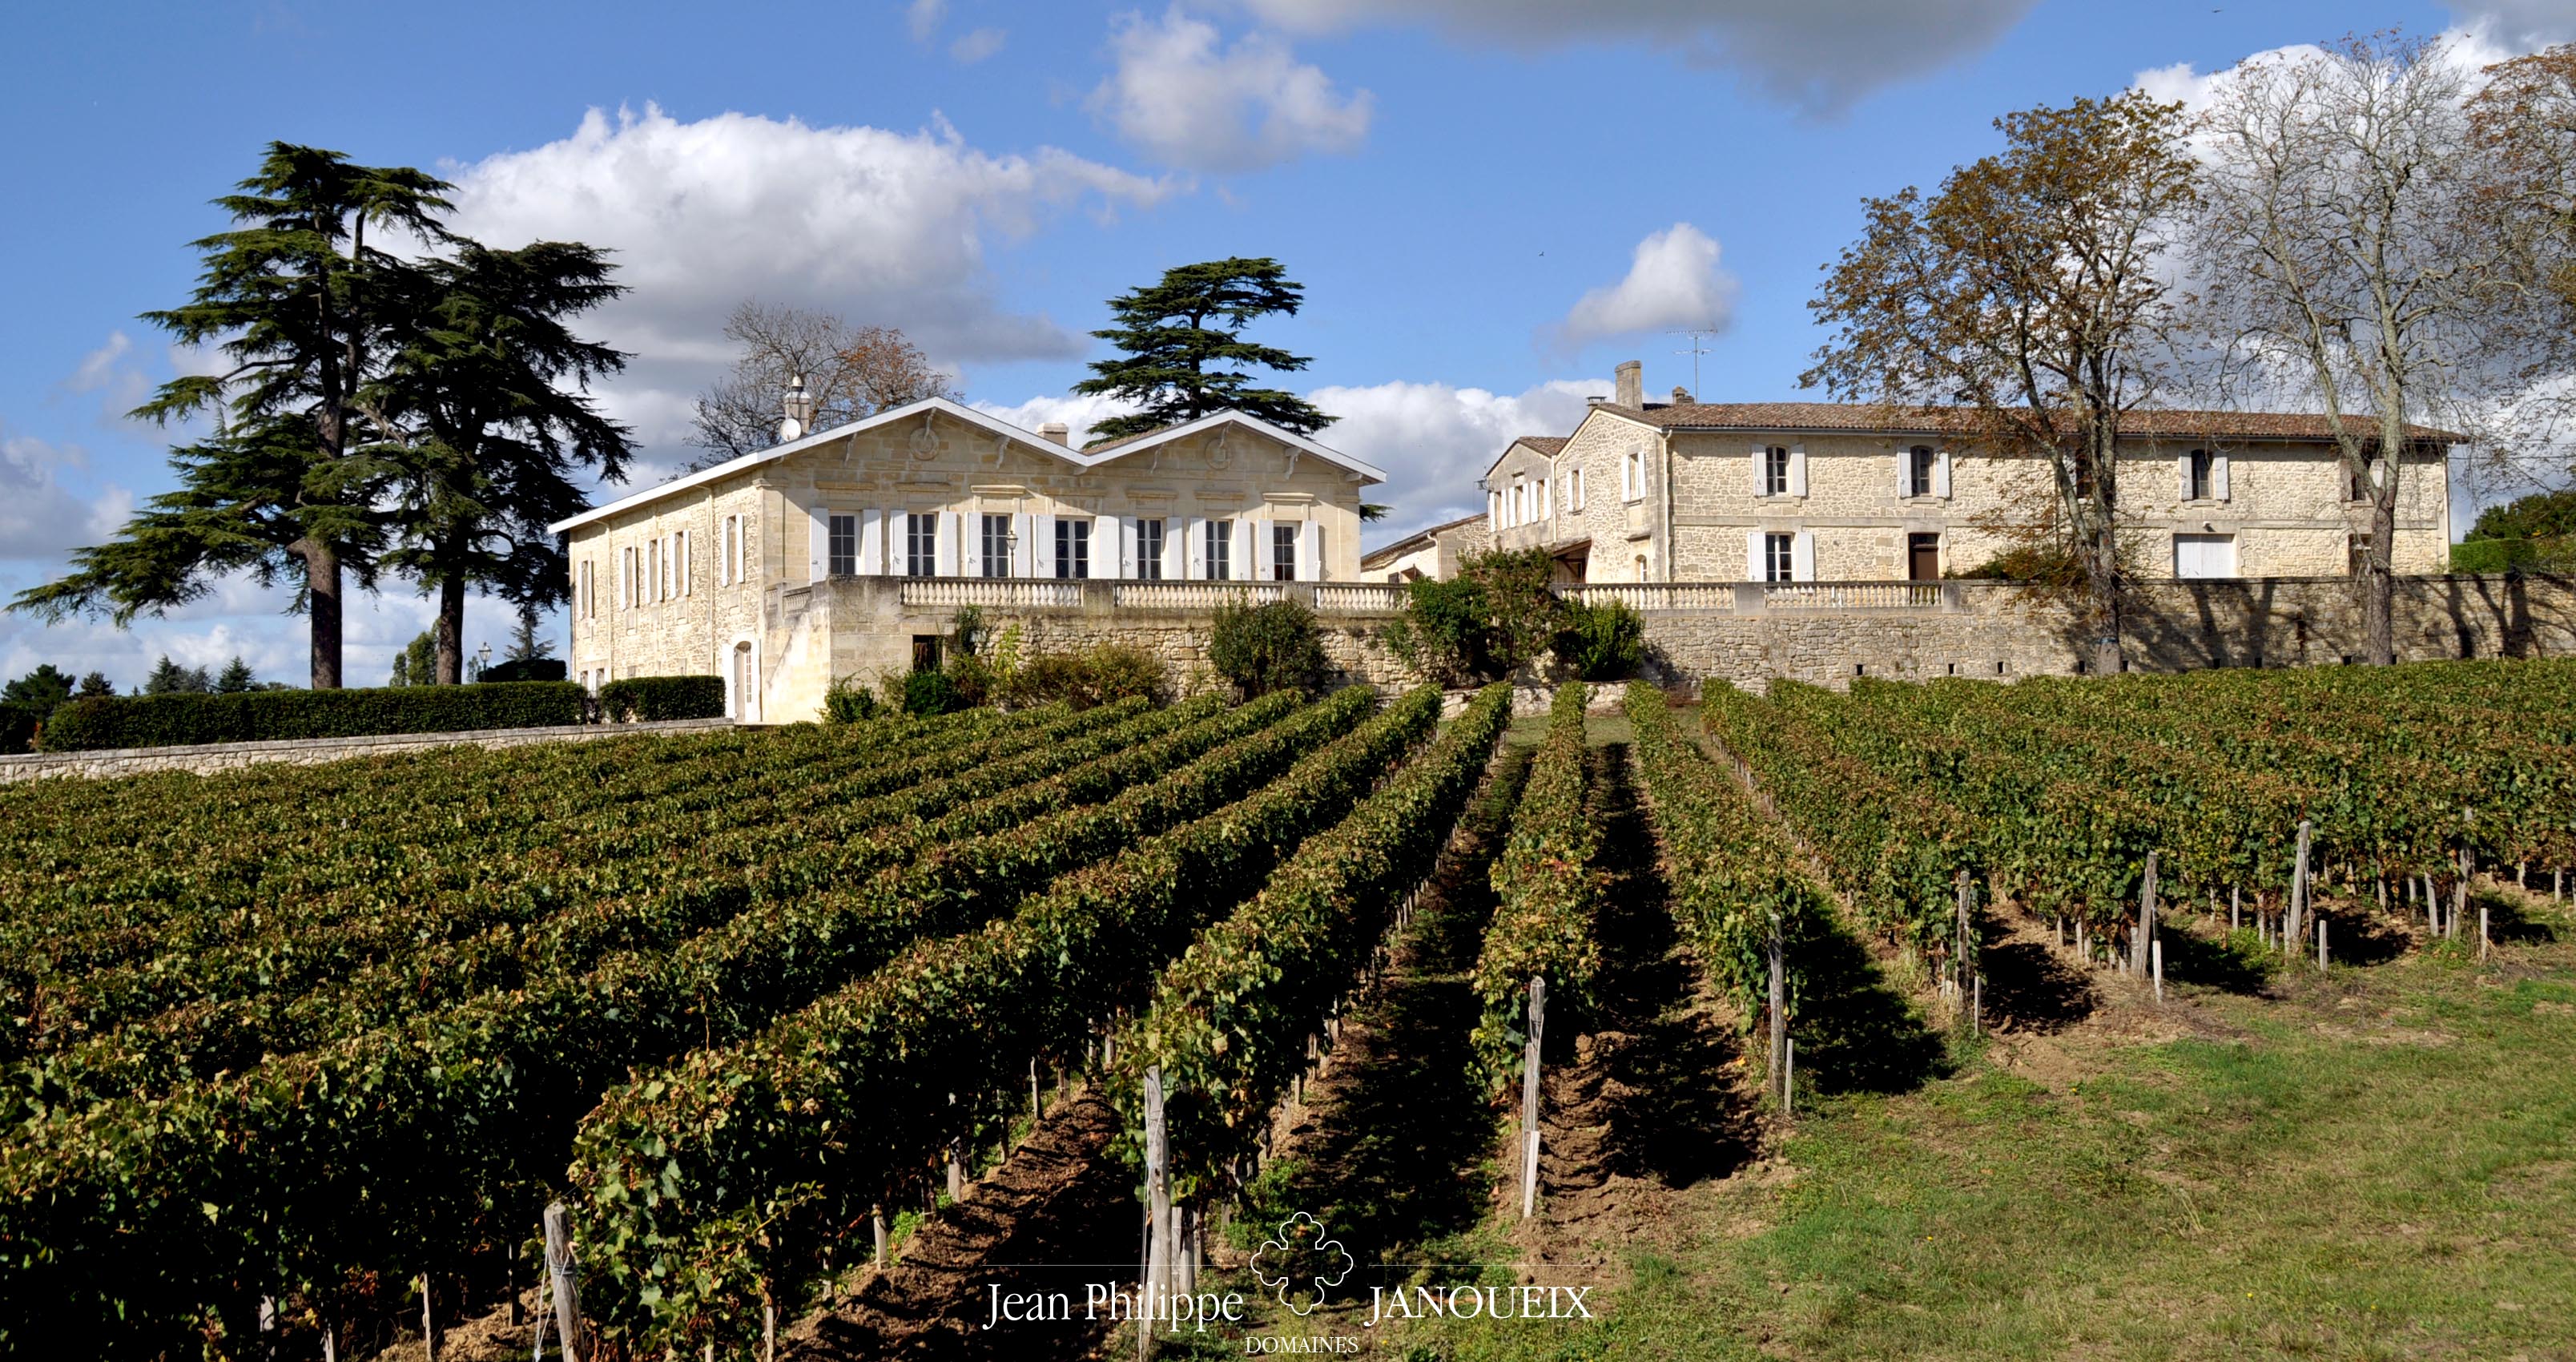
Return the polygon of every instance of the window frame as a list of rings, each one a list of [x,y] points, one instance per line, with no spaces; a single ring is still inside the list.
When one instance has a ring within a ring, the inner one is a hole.
[[[905,576],[916,578],[936,577],[937,573],[937,528],[938,512],[906,512],[906,537]]]
[[[1136,520],[1136,560],[1137,580],[1152,581],[1164,580],[1162,574],[1166,527],[1164,517],[1141,517]]]
[[[1764,531],[1764,582],[1774,584],[1795,582],[1795,548],[1796,536],[1794,532]]]
[[[1766,498],[1785,497],[1791,495],[1792,475],[1792,453],[1789,447],[1765,445],[1764,450],[1763,481],[1762,496]]]
[[[1274,581],[1297,581],[1297,539],[1302,526],[1295,522],[1274,521],[1272,525],[1271,546],[1272,572]]]
[[[1075,517],[1060,517],[1055,520],[1054,575],[1058,580],[1084,580],[1089,578],[1091,521]]]
[[[2187,455],[2188,480],[2186,501],[2202,502],[2215,500],[2215,479],[2216,457],[2213,451],[2204,448],[2190,450]]]
[[[1208,581],[1231,581],[1231,545],[1235,522],[1231,519],[1211,519],[1205,522],[1205,564]]]
[[[1939,454],[1936,449],[1928,445],[1916,445],[1907,449],[1908,467],[1907,485],[1909,498],[1926,498],[1934,496]]]
[[[831,577],[855,576],[857,572],[860,517],[856,514],[827,513],[826,576]]]
[[[1007,578],[1012,576],[1011,550],[1012,516],[1008,513],[980,512],[978,541],[981,575],[987,578]]]

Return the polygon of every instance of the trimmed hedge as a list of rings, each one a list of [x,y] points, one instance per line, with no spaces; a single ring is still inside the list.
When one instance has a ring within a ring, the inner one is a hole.
[[[652,721],[723,717],[727,710],[724,678],[708,675],[638,677],[612,681],[602,687],[598,698],[603,722]]]
[[[45,724],[40,750],[52,752],[575,725],[583,722],[583,688],[572,682],[518,682],[473,685],[84,698],[65,703]]]
[[[477,677],[477,684],[487,684],[529,681],[562,681],[568,679],[568,669],[565,660],[552,658],[532,658],[505,661],[487,666]]]
[[[23,753],[30,750],[43,718],[36,706],[18,702],[0,701],[0,755]]]

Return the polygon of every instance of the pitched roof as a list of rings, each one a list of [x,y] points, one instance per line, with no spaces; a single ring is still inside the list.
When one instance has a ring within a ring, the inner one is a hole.
[[[1481,511],[1420,530],[1406,537],[1381,546],[1364,554],[1362,560],[1363,568],[1427,545],[1442,533],[1463,527],[1486,519]]]
[[[1241,425],[1358,475],[1364,481],[1382,484],[1387,476],[1374,466],[1243,413],[1227,411],[1086,450],[1075,450],[978,410],[942,397],[932,397],[786,442],[626,496],[548,526],[556,534],[775,461],[801,451],[827,445],[862,432],[934,411],[971,424],[1037,453],[1056,458],[1085,471],[1121,457],[1219,425]]]
[[[1612,403],[1596,403],[1594,409],[1667,430],[1817,431],[1941,435],[1973,430],[1973,411],[1960,407],[1892,408],[1875,405],[1811,402],[1766,402],[1762,403],[1693,403],[1632,408]],[[2334,438],[2328,418],[2321,414],[2140,408],[2123,416],[2124,432],[2148,438],[2263,439],[2322,441]],[[2467,437],[2428,426],[2409,425],[2409,438],[2450,443],[2464,443]],[[2375,418],[2345,416],[2346,430],[2375,431]]]
[[[1511,444],[1529,447],[1542,454],[1552,457],[1562,451],[1570,437],[1529,435],[1516,438]]]

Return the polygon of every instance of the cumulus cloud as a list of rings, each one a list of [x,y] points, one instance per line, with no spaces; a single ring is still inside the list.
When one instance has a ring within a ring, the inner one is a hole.
[[[64,469],[80,466],[85,460],[80,449],[0,430],[0,559],[55,560],[68,551],[119,529],[132,509],[132,494],[114,487],[96,501],[84,499],[63,486],[57,474]]]
[[[1560,349],[1570,350],[1595,340],[1647,332],[1692,329],[1723,330],[1729,326],[1739,288],[1737,280],[1720,265],[1720,244],[1685,221],[1645,237],[1634,250],[1629,271],[1619,282],[1586,291],[1563,319],[1544,334]]]
[[[1249,171],[1307,154],[1349,151],[1364,141],[1372,117],[1373,97],[1365,90],[1344,94],[1319,67],[1297,61],[1288,45],[1274,36],[1253,32],[1225,47],[1216,28],[1174,7],[1158,22],[1133,12],[1114,20],[1111,43],[1116,69],[1091,95],[1086,105],[1119,135],[1162,164],[1211,172]]]
[[[945,0],[911,0],[906,11],[907,26],[915,41],[927,42],[935,35],[943,19],[946,7]]]
[[[2563,0],[2478,0],[2474,3],[2455,3],[2447,6],[2458,29],[2483,31],[2499,43],[2522,53],[2576,37],[2576,10]]]
[[[1172,192],[1171,184],[1048,147],[1025,154],[995,154],[973,148],[947,123],[908,133],[869,127],[826,127],[735,113],[684,122],[649,104],[642,113],[590,111],[566,139],[445,169],[456,185],[454,227],[500,246],[547,238],[583,240],[611,250],[629,294],[599,311],[590,328],[602,339],[634,354],[633,367],[607,390],[608,405],[651,445],[674,444],[685,431],[690,396],[733,358],[721,332],[724,318],[745,298],[765,298],[838,311],[855,322],[898,326],[950,371],[978,361],[1079,355],[1082,339],[1049,318],[1011,311],[997,299],[985,256],[990,241],[1027,237],[1062,212],[1085,209],[1102,215],[1154,205]]]
[[[1235,0],[1241,7],[1272,25],[1300,34],[1403,25],[1430,27],[1454,39],[1531,50],[1588,44],[1640,42],[1699,66],[1737,69],[1766,92],[1812,113],[1837,113],[1873,91],[1941,69],[1984,51],[2028,14],[2036,0],[1728,0],[1592,0],[1579,6],[1559,0]],[[2549,0],[2511,0],[2537,7]]]
[[[1427,526],[1482,510],[1484,499],[1475,482],[1512,439],[1526,435],[1568,434],[1584,415],[1586,397],[1604,390],[1596,380],[1557,380],[1512,395],[1445,384],[1395,381],[1367,386],[1328,386],[1306,393],[1307,400],[1339,419],[1314,438],[1387,471],[1388,482],[1367,492],[1368,499],[1391,506],[1387,519],[1367,528],[1371,547]]]
[[[132,359],[133,341],[122,329],[113,332],[101,346],[86,353],[70,375],[60,385],[69,394],[98,394],[100,419],[109,422],[118,421],[147,397],[151,384]]]
[[[1132,404],[1104,395],[1041,395],[1012,406],[983,400],[970,403],[973,408],[1027,430],[1034,431],[1047,422],[1062,422],[1068,427],[1069,441],[1076,449],[1086,442],[1088,431],[1100,422],[1133,411]]]
[[[975,64],[995,55],[1004,45],[1007,35],[1006,30],[990,26],[977,28],[955,40],[948,49],[952,59],[962,64]]]

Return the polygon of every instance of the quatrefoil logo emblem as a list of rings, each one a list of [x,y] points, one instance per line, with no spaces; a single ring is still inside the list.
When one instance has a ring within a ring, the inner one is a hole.
[[[1322,1302],[1328,1289],[1340,1285],[1356,1264],[1339,1241],[1327,1237],[1319,1220],[1301,1210],[1280,1224],[1277,1236],[1266,1240],[1250,1262],[1255,1275],[1264,1287],[1275,1291],[1283,1306],[1302,1317]]]

